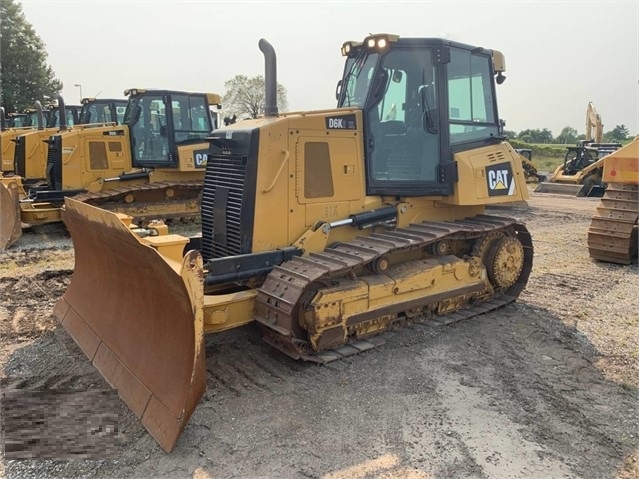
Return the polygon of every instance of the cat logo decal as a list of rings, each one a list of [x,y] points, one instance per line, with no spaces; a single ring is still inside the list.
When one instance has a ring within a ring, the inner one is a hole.
[[[486,176],[489,196],[510,196],[515,194],[515,181],[510,163],[499,163],[501,164],[491,165],[486,167]]]

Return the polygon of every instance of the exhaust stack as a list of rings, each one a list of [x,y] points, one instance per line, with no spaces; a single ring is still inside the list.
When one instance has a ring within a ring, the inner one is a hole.
[[[44,118],[43,114],[42,105],[37,99],[35,102],[35,106],[37,114],[38,126],[38,130],[40,130],[44,129],[45,125],[44,124]]]
[[[265,58],[265,117],[273,117],[278,115],[277,98],[277,74],[276,55],[273,47],[266,39],[260,39],[258,45],[260,49],[263,53]]]
[[[57,94],[56,97],[58,104],[59,123],[59,127],[60,131],[65,131],[69,128],[67,126],[65,104],[63,98],[61,94]]]
[[[0,131],[4,131],[6,130],[5,111],[3,107],[0,107]]]

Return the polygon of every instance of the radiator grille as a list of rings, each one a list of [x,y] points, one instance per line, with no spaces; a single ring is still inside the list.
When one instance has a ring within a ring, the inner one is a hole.
[[[15,171],[18,176],[25,178],[26,176],[26,155],[25,140],[23,136],[18,136],[15,140],[14,165]]]
[[[209,259],[248,253],[242,245],[241,222],[241,215],[243,204],[247,165],[247,157],[236,155],[209,155],[207,164],[202,201],[202,253],[205,259]],[[216,193],[218,201],[216,204]]]
[[[47,161],[47,178],[50,188],[54,190],[62,190],[62,157],[61,140],[60,136],[52,136],[48,146]]]

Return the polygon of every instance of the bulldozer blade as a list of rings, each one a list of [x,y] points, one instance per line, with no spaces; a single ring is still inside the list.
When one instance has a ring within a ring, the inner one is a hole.
[[[533,192],[538,193],[547,193],[565,195],[573,196],[577,196],[584,186],[580,184],[574,184],[551,182],[540,182]]]
[[[591,189],[584,194],[588,197],[596,197],[600,198],[604,196],[606,189],[606,185],[605,185],[599,184],[601,185],[593,185]]]
[[[203,273],[201,255],[195,251],[188,252],[181,263],[168,261],[155,249],[145,244],[113,213],[66,198],[63,219],[71,234],[75,252],[75,268],[69,287],[54,308],[54,314],[86,355],[165,451],[171,451],[206,388],[206,375],[203,324]]]
[[[6,182],[0,181],[0,250],[5,250],[11,246],[21,237],[22,233],[19,199],[19,188],[17,182]]]

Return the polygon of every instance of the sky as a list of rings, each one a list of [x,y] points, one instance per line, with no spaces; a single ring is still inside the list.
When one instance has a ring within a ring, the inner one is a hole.
[[[398,1],[259,1],[57,0],[21,0],[24,14],[46,45],[49,63],[65,86],[62,93],[67,104],[76,103],[82,96],[123,97],[125,88],[156,88],[224,93],[224,83],[238,74],[253,76],[264,73],[264,58],[258,47],[259,38],[266,38],[276,50],[278,80],[287,90],[289,111],[325,109],[336,106],[335,89],[343,69],[342,44],[349,40],[361,41],[370,33],[391,33],[406,37],[439,37],[500,51],[505,54],[507,81],[496,89],[500,115],[509,131],[549,128],[556,137],[566,125],[584,134],[587,103],[592,101],[607,131],[624,124],[633,136],[639,133],[639,0],[617,1]]]

